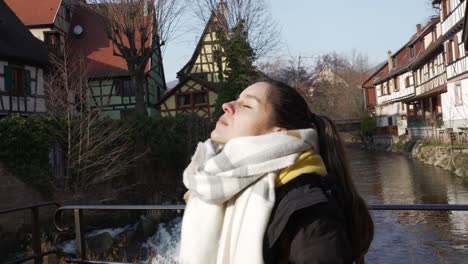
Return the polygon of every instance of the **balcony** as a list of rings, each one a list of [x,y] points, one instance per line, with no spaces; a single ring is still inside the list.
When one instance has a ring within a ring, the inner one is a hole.
[[[458,76],[468,71],[468,57],[466,56],[446,66],[447,80],[449,80]]]
[[[464,17],[466,6],[466,1],[464,1],[458,5],[441,24],[442,35],[444,36],[452,30],[455,26],[459,26],[462,21]]]
[[[416,87],[415,92],[415,96],[417,96],[430,93],[437,88],[441,87],[442,85],[446,84],[447,80],[447,78],[445,71],[435,76],[429,80]]]
[[[381,96],[377,97],[377,104],[380,105],[388,103],[397,102],[414,95],[415,90],[414,85],[404,88],[400,88],[399,90],[395,90],[388,94]]]

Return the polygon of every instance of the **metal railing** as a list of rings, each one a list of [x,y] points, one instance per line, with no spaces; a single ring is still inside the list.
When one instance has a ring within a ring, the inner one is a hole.
[[[83,230],[84,217],[83,210],[184,210],[186,205],[70,205],[58,208],[55,213],[54,220],[56,228],[60,231],[64,231],[69,230],[69,227],[65,225],[63,220],[64,212],[68,210],[73,210],[74,218],[76,241],[77,246],[76,253],[76,258],[67,258],[66,263],[84,263],[95,264],[99,263],[106,264],[126,264],[123,262],[114,262],[95,260],[87,260],[86,255],[85,238]],[[402,211],[468,211],[468,204],[459,204],[455,205],[445,204],[371,204],[367,206],[371,210],[389,210],[393,211],[397,210]]]
[[[33,259],[35,264],[41,264],[44,256],[52,254],[57,252],[57,250],[50,250],[42,253],[41,242],[41,236],[39,220],[39,207],[51,206],[60,207],[60,204],[53,202],[46,202],[44,203],[35,204],[27,206],[8,209],[0,211],[0,216],[11,213],[20,211],[29,210],[31,211],[31,219],[32,245],[33,255],[22,257],[17,258],[13,260],[5,262],[4,264],[8,264],[21,263]]]

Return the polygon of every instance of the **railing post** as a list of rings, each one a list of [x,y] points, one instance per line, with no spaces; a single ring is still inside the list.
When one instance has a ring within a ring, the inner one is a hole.
[[[83,220],[84,222],[83,216],[83,212],[79,209],[74,209],[75,230],[77,247],[76,251],[77,253],[77,258],[82,260],[86,260],[86,249],[84,233],[82,227],[83,229]]]
[[[39,211],[38,207],[32,207],[31,210],[31,216],[32,238],[32,247],[34,255],[34,263],[37,264],[42,264],[42,256],[41,239],[41,235],[39,221]]]

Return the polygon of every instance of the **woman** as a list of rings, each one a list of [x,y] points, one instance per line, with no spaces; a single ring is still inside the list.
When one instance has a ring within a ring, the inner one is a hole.
[[[184,172],[184,184],[190,190],[182,225],[180,263],[362,263],[373,237],[373,223],[365,203],[356,190],[352,182],[343,146],[334,126],[329,119],[311,113],[305,100],[292,88],[280,82],[268,80],[255,83],[244,90],[237,100],[223,105],[224,115],[219,118],[209,140],[199,144],[191,162]]]

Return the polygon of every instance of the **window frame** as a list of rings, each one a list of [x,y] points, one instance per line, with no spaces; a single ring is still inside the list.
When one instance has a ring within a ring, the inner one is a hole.
[[[463,95],[461,87],[461,83],[456,83],[454,87],[454,104],[455,106],[459,106],[463,105]]]

